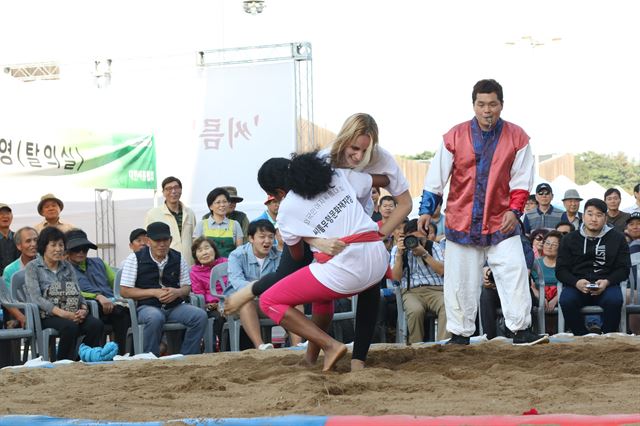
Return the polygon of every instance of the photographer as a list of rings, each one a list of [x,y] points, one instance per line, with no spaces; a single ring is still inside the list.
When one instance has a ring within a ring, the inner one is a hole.
[[[438,317],[438,325],[437,340],[444,340],[450,337],[446,329],[446,316],[444,304],[443,281],[444,267],[442,251],[438,245],[427,239],[427,235],[417,230],[417,219],[405,223],[404,231],[399,237],[396,245],[391,252],[391,264],[393,279],[401,282],[403,306],[406,313],[410,343],[422,342],[424,338],[424,319],[426,311],[433,311]]]

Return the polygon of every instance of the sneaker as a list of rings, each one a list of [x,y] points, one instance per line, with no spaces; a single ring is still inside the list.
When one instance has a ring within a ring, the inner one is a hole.
[[[444,344],[449,345],[469,345],[470,343],[470,337],[461,336],[461,335],[452,334],[452,337]]]
[[[273,344],[269,343],[264,343],[259,345],[258,350],[265,351],[263,350],[267,350],[274,349],[274,348]]]
[[[598,334],[602,334],[602,330],[600,325],[596,323],[592,323],[587,325],[587,329],[589,333]]]
[[[547,343],[549,342],[549,338],[547,334],[543,334],[541,335],[533,333],[529,328],[517,331],[514,333],[513,342],[514,345],[530,346],[536,344]]]

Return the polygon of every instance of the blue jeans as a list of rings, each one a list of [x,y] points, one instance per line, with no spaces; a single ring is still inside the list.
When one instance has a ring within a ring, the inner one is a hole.
[[[154,355],[159,356],[159,347],[165,322],[175,322],[183,324],[187,327],[181,347],[180,353],[185,355],[190,354],[199,354],[201,339],[203,338],[207,323],[207,315],[205,311],[201,309],[186,303],[183,303],[173,308],[167,309],[146,305],[141,306],[137,308],[138,322],[144,325],[143,332],[143,352],[152,352]]]
[[[582,307],[590,305],[597,305],[603,308],[602,320],[602,329],[603,333],[615,332],[618,331],[621,314],[622,300],[622,295],[620,285],[614,285],[606,288],[603,293],[597,296],[582,293],[574,287],[567,287],[563,288],[559,301],[564,315],[567,326],[571,329],[574,335],[584,335],[588,333],[580,311]]]

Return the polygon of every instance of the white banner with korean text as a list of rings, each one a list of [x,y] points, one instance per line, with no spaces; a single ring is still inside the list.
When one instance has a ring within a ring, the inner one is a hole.
[[[192,197],[191,204],[197,214],[209,212],[205,202],[208,192],[218,186],[236,186],[239,196],[246,200],[237,208],[244,211],[265,209],[262,203],[267,197],[257,183],[257,171],[264,161],[272,157],[287,157],[295,150],[296,142],[295,82],[293,61],[278,63],[255,63],[242,65],[209,67],[203,69],[201,75],[203,101],[199,118],[195,121],[195,135],[197,147],[192,182]]]

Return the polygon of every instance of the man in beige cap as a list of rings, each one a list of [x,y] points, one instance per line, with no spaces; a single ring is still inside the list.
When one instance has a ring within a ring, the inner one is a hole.
[[[236,204],[242,202],[243,198],[238,196],[236,187],[232,186],[225,186],[221,187],[228,192],[230,196],[228,208],[227,213],[227,217],[238,222],[242,229],[244,242],[248,242],[248,231],[249,221],[248,217],[244,212],[236,210]]]
[[[567,222],[573,224],[576,230],[579,229],[582,222],[582,213],[578,212],[580,206],[580,202],[583,200],[576,189],[570,189],[566,191],[562,200],[564,206],[566,210],[561,217],[561,222]]]
[[[42,222],[38,223],[34,227],[39,234],[45,227],[54,226],[63,232],[63,233],[75,228],[74,224],[64,223],[60,220],[60,214],[64,207],[63,202],[59,199],[50,193],[42,196],[37,207],[38,213],[46,219]]]

